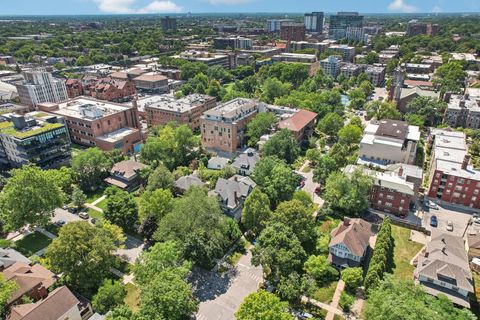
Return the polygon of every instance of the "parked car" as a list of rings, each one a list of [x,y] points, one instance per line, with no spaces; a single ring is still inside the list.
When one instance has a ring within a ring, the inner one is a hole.
[[[438,220],[436,216],[434,214],[432,217],[431,215],[430,222],[430,226],[435,227],[439,226],[438,225]]]
[[[454,228],[453,223],[450,219],[449,221],[448,219],[447,224],[446,230],[451,232],[451,230],[452,232]]]
[[[89,216],[87,212],[80,212],[79,215],[79,217],[86,220],[89,219]]]
[[[64,225],[66,223],[65,221],[60,219],[60,220],[55,221],[54,225],[55,223],[55,225],[60,227]]]
[[[321,188],[322,187],[318,186],[314,189],[316,190],[314,191],[317,195],[320,194],[321,190]]]
[[[89,221],[91,221],[91,223],[95,225],[98,221],[98,219],[97,218],[93,218]]]
[[[68,207],[68,212],[76,214],[78,211],[79,210],[75,207]]]
[[[300,183],[300,188],[303,188],[305,185],[305,180],[301,180]]]
[[[427,207],[433,209],[438,210],[439,208],[437,204],[432,201],[428,200],[427,203]]]

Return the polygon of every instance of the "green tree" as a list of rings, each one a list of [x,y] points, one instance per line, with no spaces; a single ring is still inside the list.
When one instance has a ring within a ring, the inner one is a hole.
[[[318,130],[328,136],[333,140],[335,140],[339,131],[343,126],[344,125],[344,121],[342,117],[336,113],[334,112],[329,112],[324,118],[319,121],[317,128]]]
[[[259,140],[262,135],[269,133],[272,127],[277,121],[276,116],[272,113],[267,112],[265,113],[260,113],[251,121],[247,125],[248,146],[255,147]]]
[[[391,120],[402,120],[402,115],[397,109],[395,105],[389,102],[384,102],[376,100],[371,102],[366,106],[367,114],[369,118],[374,118],[378,120],[390,119]]]
[[[44,170],[46,175],[51,176],[47,179],[54,181],[58,187],[62,190],[65,195],[70,195],[73,191],[74,173],[71,168],[67,167],[61,167],[60,169],[56,169]]]
[[[125,289],[119,281],[115,281],[108,279],[103,282],[103,283],[96,294],[93,296],[92,303],[93,308],[100,314],[105,314],[116,307],[123,304],[123,301],[126,295]]]
[[[280,159],[285,160],[286,163],[291,164],[295,161],[298,156],[299,152],[299,148],[295,139],[291,131],[287,129],[282,129],[273,135],[265,144],[262,152],[264,156],[275,156]]]
[[[366,55],[365,60],[366,63],[371,65],[379,62],[379,55],[375,52],[373,51],[371,51]]]
[[[338,169],[337,163],[336,162],[331,156],[327,155],[325,155],[319,159],[313,173],[314,175],[313,177],[315,182],[321,183],[321,184],[325,183],[330,174]]]
[[[155,169],[150,175],[148,179],[147,187],[147,191],[154,191],[158,189],[163,189],[170,190],[173,188],[173,184],[175,179],[174,175],[169,171],[169,169],[162,164],[159,164]]]
[[[462,87],[464,87],[467,74],[463,69],[462,65],[458,61],[453,61],[444,64],[435,70],[433,81],[434,85],[439,86],[442,97],[445,92],[461,93]]]
[[[284,83],[276,78],[268,78],[263,84],[260,89],[261,93],[261,101],[268,103],[273,103],[276,98],[284,96],[288,94],[292,86],[288,83]]]
[[[185,62],[180,68],[183,81],[184,80],[188,80],[198,74],[207,72],[207,68],[208,68],[206,64],[198,62]]]
[[[428,97],[416,97],[410,101],[407,105],[407,116],[415,116],[422,117],[426,126],[436,126],[442,123],[443,118],[445,111],[447,107],[447,103],[434,98]]]
[[[131,309],[128,306],[124,305],[120,305],[112,310],[111,312],[106,315],[106,320],[144,320],[139,317],[133,313]]]
[[[208,197],[206,192],[203,188],[191,187],[183,197],[177,199],[174,204],[173,210],[169,213],[160,221],[155,237],[157,241],[175,240],[182,244],[182,248],[186,258],[198,265],[206,267],[212,267],[216,259],[221,257],[234,241],[238,239],[241,235],[238,225],[234,221],[223,214],[220,209],[217,199],[212,197]]]
[[[361,140],[363,132],[362,128],[352,124],[349,124],[345,126],[338,132],[339,139],[339,143],[349,146],[358,144]]]
[[[103,179],[108,176],[112,164],[111,162],[104,152],[97,148],[88,148],[88,149],[78,152],[73,158],[71,163],[72,169],[80,186],[84,191],[93,190],[103,183]]]
[[[351,292],[355,292],[356,289],[362,285],[363,279],[363,272],[362,268],[358,267],[354,268],[348,268],[344,269],[341,273],[341,278],[345,283],[347,289]]]
[[[138,220],[138,213],[137,204],[133,195],[126,191],[120,189],[116,187],[110,187],[106,190],[105,194],[107,198],[107,204],[106,208],[103,213],[105,218],[111,222],[121,227],[125,230],[133,230],[135,224]]]
[[[269,219],[271,215],[270,206],[270,202],[267,195],[261,192],[259,188],[255,188],[245,200],[241,218],[241,223],[246,229],[251,231],[254,235],[258,235],[265,227],[266,223]]]
[[[364,90],[358,88],[352,90],[348,93],[348,97],[350,101],[349,106],[354,109],[359,109],[363,107],[366,102],[366,96]]]
[[[73,187],[72,198],[73,205],[79,209],[82,208],[87,199],[86,195],[83,192],[78,186]]]
[[[64,200],[64,195],[50,174],[32,165],[27,165],[17,169],[12,169],[11,175],[0,194],[0,211],[4,226],[4,229],[10,231],[17,230],[27,224],[36,225],[44,225],[48,223],[52,215],[54,209],[62,204]]]
[[[368,194],[373,184],[373,182],[371,178],[364,174],[358,169],[353,172],[350,177],[340,172],[334,172],[327,178],[324,195],[324,198],[332,208],[340,211],[346,215],[357,216],[365,211],[368,207]]]
[[[288,311],[288,303],[281,301],[278,297],[273,294],[260,290],[261,291],[252,293],[245,298],[235,315],[237,320],[293,320],[293,318]]]
[[[308,259],[304,264],[304,269],[306,273],[312,277],[319,283],[325,283],[333,279],[338,275],[338,271],[331,265],[326,256],[317,255],[311,255]]]
[[[161,220],[164,216],[172,210],[173,206],[173,196],[169,190],[161,189],[157,189],[154,191],[147,191],[143,193],[140,197],[138,205],[139,211],[139,220],[144,221],[147,217],[151,216],[155,217],[157,222]]]
[[[295,191],[292,198],[294,200],[300,201],[304,207],[305,206],[307,208],[311,208],[313,204],[312,198],[309,193],[304,190],[297,190],[299,191]]]
[[[198,303],[193,296],[191,285],[184,280],[177,272],[170,270],[165,270],[154,276],[145,286],[142,286],[140,293],[140,315],[147,319],[164,319],[179,320],[189,318],[198,308]]]
[[[273,214],[272,221],[281,222],[290,227],[304,247],[305,248],[314,244],[316,235],[315,230],[315,221],[313,216],[311,210],[298,200],[291,200],[280,203]]]
[[[290,227],[280,222],[273,222],[264,229],[258,238],[257,244],[252,250],[252,263],[256,266],[261,265],[267,275],[267,278],[275,282],[279,281],[280,277],[285,277],[295,271],[300,272],[306,258],[306,254],[297,237]]]
[[[394,279],[392,275],[387,275],[385,279],[379,283],[379,286],[370,294],[365,307],[365,319],[371,320],[416,319],[420,320],[439,319],[448,319],[471,320],[477,319],[475,315],[468,309],[457,309],[453,304],[446,296],[442,295],[435,297],[424,292],[421,286],[414,285],[413,281],[399,281]]]
[[[105,278],[110,275],[110,268],[113,267],[115,258],[113,254],[117,247],[110,233],[104,229],[95,227],[84,221],[68,223],[60,229],[59,235],[48,247],[45,254],[52,271],[58,274],[62,273],[67,284],[76,290],[87,296],[93,294]]]
[[[11,298],[13,293],[17,290],[18,286],[16,282],[17,281],[11,280],[13,281],[7,281],[4,276],[3,273],[0,273],[0,316],[6,316],[8,310],[7,307],[7,303],[10,299]]]

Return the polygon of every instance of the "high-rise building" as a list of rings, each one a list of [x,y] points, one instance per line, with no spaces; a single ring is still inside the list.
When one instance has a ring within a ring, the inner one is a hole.
[[[68,96],[64,79],[55,79],[50,73],[39,70],[31,71],[24,72],[24,76],[25,80],[15,83],[21,103],[35,108],[39,103],[50,102],[59,102],[67,100]]]
[[[306,13],[304,16],[304,21],[305,27],[307,32],[321,33],[323,31],[324,17],[324,13],[322,12],[313,12],[311,13]]]
[[[320,61],[320,66],[323,70],[325,74],[334,78],[336,78],[339,73],[342,61],[342,59],[338,56],[329,56],[329,57],[325,59]]]
[[[363,19],[364,17],[360,15],[356,12],[339,12],[335,15],[330,15],[329,36],[331,39],[340,40],[347,37],[347,28],[363,28]]]
[[[285,23],[281,25],[280,30],[280,39],[288,42],[295,41],[304,41],[305,39],[305,25],[300,23]]]
[[[214,48],[217,49],[230,49],[232,50],[237,49],[248,50],[252,48],[253,44],[253,40],[248,38],[242,37],[218,37],[214,39]]]
[[[439,25],[437,24],[433,24],[429,22],[422,22],[415,19],[410,21],[409,21],[407,25],[406,34],[408,36],[410,36],[423,35],[421,34],[434,36],[438,33],[439,29]]]
[[[291,19],[270,19],[268,20],[267,21],[267,31],[270,32],[276,32],[280,31],[281,25],[285,23],[291,23],[295,21]]]
[[[176,30],[177,28],[177,20],[178,19],[167,16],[161,18],[161,25],[163,30]]]

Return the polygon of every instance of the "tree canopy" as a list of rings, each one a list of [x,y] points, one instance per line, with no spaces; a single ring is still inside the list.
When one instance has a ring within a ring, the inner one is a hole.
[[[77,181],[84,191],[89,191],[98,187],[102,183],[104,178],[108,176],[109,171],[113,164],[104,152],[97,148],[88,148],[77,153],[72,159],[71,165],[72,169],[76,176]]]
[[[288,311],[288,303],[282,301],[275,295],[262,290],[252,293],[245,298],[235,315],[237,320],[293,320],[293,318]]]

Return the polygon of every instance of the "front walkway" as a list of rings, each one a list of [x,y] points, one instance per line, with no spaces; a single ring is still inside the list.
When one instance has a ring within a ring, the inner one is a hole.
[[[334,295],[330,304],[331,309],[328,313],[325,319],[326,320],[333,320],[336,313],[331,310],[334,309],[339,310],[338,308],[340,297],[345,287],[345,285],[344,281],[340,279],[338,282]]]

